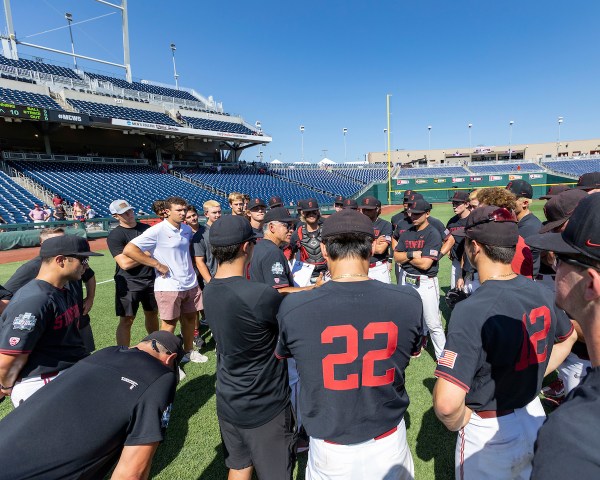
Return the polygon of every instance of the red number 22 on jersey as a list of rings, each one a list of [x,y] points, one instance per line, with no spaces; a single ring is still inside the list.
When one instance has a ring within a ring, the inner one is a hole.
[[[328,326],[321,334],[321,340],[323,344],[333,343],[333,338],[346,338],[346,351],[342,353],[330,354],[323,358],[322,362],[324,387],[331,390],[347,390],[359,388],[360,382],[359,373],[348,374],[345,379],[335,379],[335,366],[350,364],[358,358],[359,333],[355,327],[351,325]],[[387,343],[386,348],[367,351],[362,359],[362,386],[373,387],[391,384],[394,380],[395,370],[391,367],[382,375],[375,375],[375,361],[388,359],[392,356],[397,346],[398,332],[397,326],[391,322],[371,322],[365,327],[362,339],[367,340],[373,340],[376,335],[383,334],[387,335]]]
[[[538,352],[540,343],[545,342],[551,325],[551,314],[548,306],[543,306],[531,310],[529,314],[524,314],[522,320],[523,342],[520,357],[515,369],[516,371],[520,371],[524,370],[531,365],[536,365],[545,361],[547,357],[547,345],[545,345],[542,352]],[[542,322],[542,329],[530,334],[529,331],[541,320]]]

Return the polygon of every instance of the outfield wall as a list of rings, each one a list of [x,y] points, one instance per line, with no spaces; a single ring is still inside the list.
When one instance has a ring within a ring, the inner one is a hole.
[[[415,190],[423,195],[428,202],[448,202],[456,190],[462,190],[471,191],[477,188],[494,187],[504,187],[512,180],[521,179],[530,183],[533,187],[533,195],[535,199],[547,193],[548,187],[555,184],[576,184],[576,179],[545,173],[520,173],[485,175],[481,174],[477,175],[463,176],[416,178],[392,178],[392,187],[391,204],[401,204],[403,200],[403,194],[406,189]],[[376,184],[361,196],[372,195],[376,197],[384,204],[388,204],[388,192],[387,183]]]

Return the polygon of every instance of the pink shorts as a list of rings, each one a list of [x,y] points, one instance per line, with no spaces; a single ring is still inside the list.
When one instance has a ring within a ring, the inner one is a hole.
[[[202,295],[202,290],[197,286],[185,291],[154,291],[161,320],[176,320],[183,314],[197,312],[203,310]]]

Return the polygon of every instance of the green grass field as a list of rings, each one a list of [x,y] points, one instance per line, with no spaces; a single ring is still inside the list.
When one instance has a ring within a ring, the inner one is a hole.
[[[210,359],[206,364],[189,364],[185,366],[186,377],[179,385],[167,437],[158,450],[153,463],[151,477],[158,479],[191,479],[214,480],[226,478],[227,473],[222,456],[215,401],[215,365],[214,342],[210,341],[204,351]],[[447,431],[435,416],[432,407],[431,393],[435,382],[433,375],[435,364],[432,347],[419,358],[412,360],[406,371],[406,386],[411,402],[405,419],[408,431],[408,441],[414,460],[416,478],[444,480],[454,478],[454,449],[456,434]],[[95,303],[90,315],[97,348],[114,345],[117,320],[114,314],[114,285],[112,278],[114,271],[114,262],[108,251],[104,251],[105,257],[92,258],[90,263],[95,271],[98,284]],[[449,287],[450,261],[445,257],[441,262],[439,279],[442,296]],[[432,214],[445,223],[452,215],[451,204],[434,205]],[[0,284],[4,283],[21,263],[0,264]],[[132,343],[145,335],[142,321],[138,317],[132,332]],[[294,479],[304,479],[304,470],[307,454],[300,454]],[[542,210],[543,202],[534,202],[533,211],[539,218],[544,219]],[[6,401],[0,405],[0,418],[12,409],[10,402]],[[442,297],[440,304],[445,323],[448,311]]]

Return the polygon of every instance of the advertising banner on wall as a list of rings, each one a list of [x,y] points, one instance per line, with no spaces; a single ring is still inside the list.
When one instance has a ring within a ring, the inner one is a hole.
[[[509,180],[514,180],[521,179],[524,177],[521,175],[511,175],[513,174],[509,175]]]
[[[470,177],[470,182],[476,183],[474,182],[479,182],[483,181],[483,177],[479,176],[472,176],[474,177]]]
[[[445,183],[447,179],[445,178],[434,178],[434,183]]]
[[[463,177],[454,177],[456,178],[452,178],[452,183],[460,183],[465,182],[465,178]]]
[[[409,184],[410,182],[409,180],[403,179],[398,179],[397,181],[397,185],[402,185]]]
[[[427,184],[428,182],[428,180],[426,179],[416,179],[415,182],[417,184]]]
[[[529,174],[529,178],[532,179],[539,179],[543,178],[543,174]]]
[[[491,175],[490,174],[489,179],[490,182],[495,181],[500,181],[502,180],[502,176],[495,175]]]

